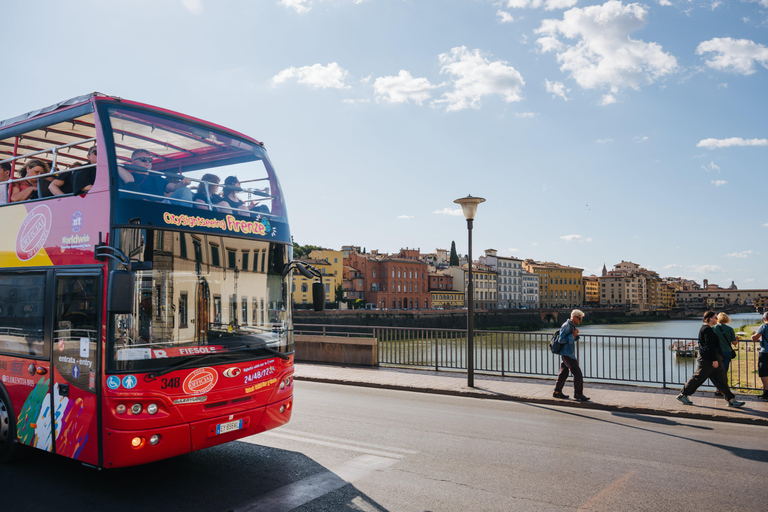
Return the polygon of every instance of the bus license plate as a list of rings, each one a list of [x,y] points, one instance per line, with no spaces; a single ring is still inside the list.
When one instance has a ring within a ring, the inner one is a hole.
[[[218,424],[216,428],[216,433],[217,435],[241,429],[243,425],[243,419],[239,420],[231,421],[226,423]]]

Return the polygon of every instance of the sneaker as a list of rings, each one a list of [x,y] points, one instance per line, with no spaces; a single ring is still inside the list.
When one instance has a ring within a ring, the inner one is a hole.
[[[739,401],[734,398],[732,401],[728,402],[728,407],[740,408],[741,407],[745,405],[745,402]]]
[[[567,399],[569,398],[569,395],[565,395],[564,393],[557,391],[556,390],[553,394],[553,396],[554,398]]]
[[[676,399],[685,405],[693,405],[693,402],[686,396],[682,394],[679,394]]]
[[[582,394],[575,394],[574,397],[577,400],[582,402],[586,402],[590,400],[590,398]]]

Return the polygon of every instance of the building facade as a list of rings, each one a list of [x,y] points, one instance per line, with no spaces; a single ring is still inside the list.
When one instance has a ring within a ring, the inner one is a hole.
[[[351,250],[344,260],[344,265],[349,268],[348,274],[355,277],[345,283],[345,288],[350,292],[356,291],[358,287],[354,282],[354,278],[363,280],[363,293],[366,304],[379,309],[427,309],[431,307],[431,295],[428,289],[428,265],[419,259],[419,250],[404,249],[394,256],[384,255],[373,252],[367,256]]]
[[[496,249],[485,249],[485,255],[479,258],[479,262],[484,265],[490,267],[497,272],[497,280],[498,288],[497,293],[498,301],[497,308],[502,309],[520,308],[523,303],[522,280],[521,276],[522,268],[522,260],[512,257],[498,256]]]
[[[536,274],[539,279],[539,307],[546,308],[569,308],[582,306],[584,301],[582,277],[583,268],[571,267],[551,262],[542,262],[526,259],[523,263],[523,267],[526,271]]]
[[[527,308],[534,309],[539,307],[539,276],[536,274],[523,269],[521,272],[522,288],[522,307]]]

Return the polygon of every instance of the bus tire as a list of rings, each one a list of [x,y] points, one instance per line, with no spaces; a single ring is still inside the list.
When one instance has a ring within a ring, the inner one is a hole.
[[[22,446],[15,442],[16,438],[15,417],[11,406],[11,402],[4,388],[0,385],[0,463],[16,460],[22,455]]]

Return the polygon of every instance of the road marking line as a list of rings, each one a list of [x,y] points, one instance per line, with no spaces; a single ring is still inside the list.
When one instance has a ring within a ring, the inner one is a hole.
[[[278,432],[265,432],[251,437],[240,440],[254,444],[260,444],[258,440],[261,437],[274,437],[296,441],[304,442],[324,446],[336,448],[390,458],[397,459],[401,459],[406,456],[403,454],[388,452],[362,447],[345,444],[314,439],[304,437],[285,434]]]
[[[294,434],[292,435],[312,437],[328,441],[333,441],[363,446],[390,451],[402,452],[408,454],[416,454],[420,453],[417,451],[394,447],[346,439],[330,437],[312,433],[293,430],[284,428],[280,428],[276,433]],[[275,431],[270,431],[266,434],[273,433]]]
[[[618,479],[602,490],[594,496],[576,511],[590,510],[597,502],[601,501],[620,487],[623,486],[626,481],[637,473],[637,470],[632,470]]]
[[[377,471],[381,471],[396,463],[396,459],[380,457],[373,455],[363,455],[349,461],[336,470],[325,471],[277,489],[257,498],[254,503],[236,510],[235,512],[287,512],[367,476]]]

